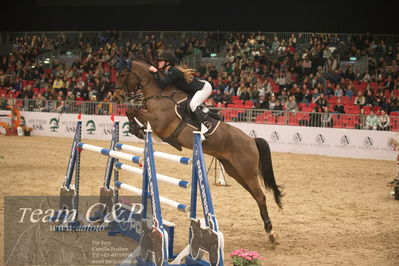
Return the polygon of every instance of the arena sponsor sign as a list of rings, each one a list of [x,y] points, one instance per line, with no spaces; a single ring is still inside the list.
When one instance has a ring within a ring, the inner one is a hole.
[[[272,125],[266,125],[243,123],[229,123],[241,129],[246,133],[254,135],[266,139],[269,143],[273,152],[287,152],[303,154],[311,154],[344,157],[373,159],[396,160],[397,152],[393,151],[392,138],[397,137],[397,132],[389,132],[366,130],[345,129],[325,128],[304,127]]]
[[[243,130],[246,134],[266,139],[270,144],[272,151],[279,152],[288,152],[302,154],[313,154],[343,157],[374,159],[395,160],[397,153],[393,150],[391,139],[396,137],[397,132],[389,132],[365,130],[322,128],[292,126],[270,125],[266,125],[246,123],[229,123]],[[73,137],[76,124],[77,114],[71,114],[47,113],[33,112],[22,112],[27,125],[34,128],[31,134],[35,136]],[[87,139],[110,140],[112,131],[112,122],[110,116],[82,115],[83,125],[82,138]],[[121,141],[134,142],[143,142],[129,133],[129,126],[128,119],[124,116],[118,116],[114,118],[120,121],[120,137]]]
[[[40,112],[22,112],[22,114],[25,118],[26,124],[34,129],[31,134],[33,136],[49,136],[73,138],[76,128],[77,114],[42,113]],[[113,123],[109,116],[82,115],[83,124],[82,133],[82,139],[110,140],[112,135]],[[128,119],[123,116],[118,116],[114,119],[120,121],[120,140],[123,141],[142,142],[142,141],[129,133],[129,126]]]

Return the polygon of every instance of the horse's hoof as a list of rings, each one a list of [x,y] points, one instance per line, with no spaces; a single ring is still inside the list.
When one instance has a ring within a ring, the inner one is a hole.
[[[273,246],[280,244],[278,242],[278,238],[277,234],[273,231],[271,231],[271,233],[269,234],[269,238],[270,242],[274,245]]]

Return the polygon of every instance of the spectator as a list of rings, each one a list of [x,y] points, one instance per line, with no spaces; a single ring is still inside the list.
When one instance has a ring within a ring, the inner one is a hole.
[[[312,61],[310,60],[308,56],[306,56],[302,64],[302,68],[305,75],[309,75],[311,72],[312,65]]]
[[[66,107],[64,100],[63,102],[62,97],[58,96],[57,100],[57,104],[56,111],[60,113],[62,113],[66,112],[67,106]]]
[[[365,100],[365,105],[369,106],[373,106],[375,104],[375,100],[373,91],[370,88],[368,91],[367,89]]]
[[[297,86],[297,84],[294,84],[294,89],[293,87],[294,91],[293,96],[295,97],[295,101],[298,103],[299,103],[303,101],[304,95],[301,90],[300,87]]]
[[[42,111],[45,109],[45,99],[42,95],[42,94],[39,93],[36,97],[35,100],[35,109],[41,112]]]
[[[366,118],[365,111],[364,109],[360,109],[360,114],[359,118],[358,123],[355,124],[355,128],[358,129],[365,129],[366,125]]]
[[[227,107],[229,103],[230,105],[232,102],[232,98],[229,91],[226,91],[223,95],[222,101],[223,105]]]
[[[385,90],[389,90],[390,92],[394,90],[394,85],[395,87],[394,81],[392,79],[392,75],[389,75],[387,78],[387,80],[383,88],[381,89]],[[395,62],[395,60],[392,61]]]
[[[328,83],[326,87],[324,88],[323,93],[328,97],[329,97],[334,95],[334,91],[331,85],[331,83]]]
[[[269,102],[266,96],[262,95],[264,96],[260,96],[259,103],[258,101],[257,108],[262,109],[269,109]]]
[[[288,101],[286,103],[286,107],[285,109],[286,111],[295,113],[299,111],[298,106],[295,100],[295,96],[289,96]]]
[[[211,96],[216,104],[223,103],[223,96],[220,90],[216,90],[216,93]]]
[[[321,126],[324,127],[333,127],[333,117],[328,107],[326,106],[324,106],[322,110],[323,110],[323,113],[321,115]]]
[[[344,106],[343,106],[340,98],[337,99],[337,104],[333,107],[334,113],[343,114],[345,114]]]
[[[279,76],[278,77],[275,82],[277,86],[278,85],[280,89],[281,91],[284,87],[285,89],[286,83],[286,77],[284,73],[285,72],[280,72]]]
[[[218,78],[218,71],[217,71],[215,66],[212,66],[209,72],[209,76],[214,80]]]
[[[390,131],[391,130],[390,119],[386,112],[383,110],[381,110],[381,113],[379,117],[378,118],[378,130],[386,131]]]
[[[366,118],[365,125],[365,129],[373,130],[377,130],[378,124],[378,119],[374,111],[372,110],[371,110],[369,115]]]
[[[96,96],[96,100],[97,98],[98,93],[97,90],[93,89],[93,86],[91,85],[89,85],[87,89],[88,91],[88,96],[90,99],[94,96]]]
[[[315,107],[313,111],[313,112],[310,113],[309,120],[309,126],[314,127],[320,127],[321,125],[321,115],[317,107]]]
[[[279,42],[278,37],[274,37],[274,41],[272,43],[271,50],[273,53],[277,51],[277,50],[280,46],[280,40]]]
[[[247,87],[244,87],[242,92],[241,93],[239,97],[240,100],[245,101],[250,100],[251,96],[249,92]]]
[[[361,91],[359,90],[356,97],[355,96],[354,105],[358,105],[361,106],[365,105],[366,101],[366,99],[363,95]]]
[[[315,98],[313,102],[316,103],[317,107],[320,109],[321,109],[327,106],[327,99],[325,98],[323,93],[322,93],[316,98]]]
[[[273,109],[272,115],[276,116],[280,116],[284,115],[283,111],[283,107],[280,101],[277,99],[275,103],[275,105]]]
[[[269,83],[268,79],[265,79],[263,84],[263,88],[262,86],[264,92],[263,95],[261,91],[260,93],[260,96],[265,95],[271,95],[272,93],[272,86],[270,82]]]
[[[64,81],[59,77],[61,76],[57,76],[55,80],[54,81],[52,88],[58,93],[58,91],[65,87]]]
[[[374,106],[378,106],[382,109],[386,109],[384,110],[388,109],[388,104],[387,106],[386,100],[384,94],[385,93],[381,90],[375,98]]]
[[[75,101],[75,96],[72,91],[69,91],[67,92],[66,101],[72,102],[70,101]]]
[[[349,97],[349,99],[351,99],[353,95],[353,86],[351,85],[349,85],[345,91],[345,96]]]
[[[335,96],[340,97],[344,96],[344,92],[343,89],[342,89],[340,84],[337,84],[336,87],[334,94]]]
[[[339,84],[341,79],[341,75],[340,75],[338,70],[335,70],[333,75],[330,78],[330,82],[335,85],[335,86]]]
[[[276,105],[277,98],[273,95],[272,95],[270,99],[268,104],[269,108],[269,110],[274,110],[274,109]]]
[[[305,103],[311,103],[312,101],[313,95],[311,94],[309,89],[306,89],[305,92],[305,94],[304,94],[302,102]]]
[[[8,101],[6,97],[5,98],[5,93],[1,93],[0,98],[0,110],[7,110]]]
[[[281,93],[280,97],[279,95],[278,98],[278,99],[282,105],[285,105],[287,103],[288,99],[287,91],[286,90],[282,90]]]

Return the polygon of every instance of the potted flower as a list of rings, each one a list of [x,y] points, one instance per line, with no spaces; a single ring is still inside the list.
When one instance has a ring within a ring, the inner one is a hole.
[[[34,129],[32,127],[24,126],[23,125],[22,129],[24,133],[25,136],[29,136],[31,135],[31,131]]]
[[[246,249],[237,249],[239,250],[235,250],[229,255],[232,257],[233,263],[234,266],[258,266],[262,265],[262,260],[264,260],[264,259],[260,254],[255,251],[250,251]]]

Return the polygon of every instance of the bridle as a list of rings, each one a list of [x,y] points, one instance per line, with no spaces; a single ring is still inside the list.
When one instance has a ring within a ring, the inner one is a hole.
[[[135,73],[132,69],[132,67],[129,63],[129,65],[119,72],[126,71],[126,78],[124,83],[123,81],[123,86],[117,87],[114,89],[123,89],[124,93],[122,95],[124,100],[131,101],[140,101],[145,110],[146,108],[147,102],[150,100],[157,99],[161,99],[166,98],[172,100],[177,106],[177,104],[176,100],[172,97],[176,94],[176,90],[173,91],[172,95],[168,96],[162,95],[156,95],[145,98],[144,98],[142,93],[140,91],[145,87],[151,83],[151,79],[150,79],[144,84],[142,84],[142,80],[140,79],[139,75]],[[130,75],[134,75],[136,78],[138,82],[138,84],[134,87],[132,91],[129,90],[129,81]],[[159,71],[164,74],[163,70],[161,68]]]
[[[128,69],[131,69],[128,71],[126,71],[126,77],[125,81],[122,86],[117,87],[114,89],[121,89],[125,92],[122,95],[124,100],[130,101],[134,101],[142,99],[141,90],[141,89],[150,84],[151,80],[147,80],[149,81],[143,85],[142,82],[138,75],[134,72],[133,71],[131,67],[123,70],[124,71]],[[139,83],[131,90],[129,90],[129,81],[130,75],[134,75]]]

